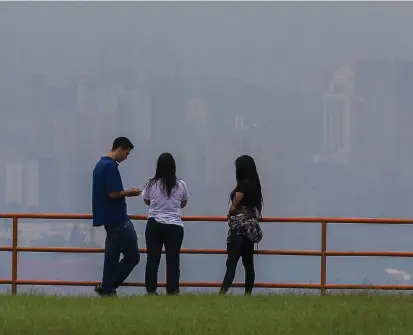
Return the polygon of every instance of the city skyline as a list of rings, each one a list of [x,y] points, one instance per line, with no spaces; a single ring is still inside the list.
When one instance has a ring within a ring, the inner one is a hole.
[[[27,3],[0,3],[0,109],[3,120],[0,124],[0,154],[4,158],[0,168],[0,206],[3,212],[89,213],[91,209],[91,188],[92,170],[97,160],[108,151],[115,136],[128,136],[135,145],[134,151],[120,167],[125,187],[141,187],[155,172],[156,161],[161,152],[170,151],[176,159],[178,176],[186,180],[191,196],[185,215],[227,215],[229,194],[235,185],[234,160],[241,154],[251,154],[257,163],[264,195],[263,216],[294,217],[413,217],[413,159],[409,152],[413,142],[411,131],[413,124],[413,46],[409,41],[412,28],[411,3],[227,3]],[[328,232],[332,249],[411,249],[408,228],[391,226],[371,228],[332,225]],[[96,231],[93,238],[89,222],[56,224],[54,228],[40,220],[22,225],[22,242],[29,244],[43,243],[102,246],[104,233]],[[331,259],[328,278],[361,283],[367,277],[379,283],[395,279],[384,269],[397,269],[411,274],[409,260],[365,260]],[[260,281],[287,280],[318,281],[319,273],[315,268],[316,257],[300,260],[281,257],[257,257]],[[319,248],[319,226],[291,224],[264,226],[267,238],[259,248]],[[185,247],[225,247],[226,224],[192,223],[185,226]],[[185,255],[183,278],[217,280],[224,262],[219,256],[201,263]],[[146,214],[147,209],[141,198],[128,199],[128,213]],[[76,258],[84,266],[89,263],[72,255],[66,255],[60,259],[69,267],[76,267]],[[10,240],[10,220],[5,220],[0,235],[6,241]],[[96,277],[95,255],[90,257],[90,277]],[[144,235],[144,225],[137,223],[138,236]],[[139,268],[134,275],[138,278],[143,274]]]

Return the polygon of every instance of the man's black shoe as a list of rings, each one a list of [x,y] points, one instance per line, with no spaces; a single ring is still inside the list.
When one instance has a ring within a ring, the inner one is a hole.
[[[114,291],[111,293],[104,293],[102,288],[102,284],[100,283],[96,285],[94,289],[95,293],[102,297],[110,297],[117,296],[117,292],[115,291]]]

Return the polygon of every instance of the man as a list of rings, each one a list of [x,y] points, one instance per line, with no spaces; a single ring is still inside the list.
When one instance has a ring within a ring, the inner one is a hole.
[[[140,261],[140,256],[138,245],[137,235],[133,225],[128,216],[127,212],[126,197],[139,196],[142,192],[137,188],[133,188],[124,190],[122,181],[118,167],[119,163],[125,160],[134,147],[130,140],[125,137],[119,137],[114,140],[111,151],[100,159],[93,171],[92,207],[93,217],[93,227],[99,227],[104,226],[106,233],[104,260],[103,276],[101,284],[96,285],[95,292],[101,296],[112,296],[116,295],[116,290],[125,280]],[[119,262],[120,254],[123,253],[123,259]]]

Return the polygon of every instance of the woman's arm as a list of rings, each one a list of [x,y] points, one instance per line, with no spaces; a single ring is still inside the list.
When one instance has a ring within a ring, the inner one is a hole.
[[[148,183],[148,181],[143,188],[141,195],[143,199],[145,204],[149,206],[150,204],[149,190],[147,189]]]
[[[189,193],[188,188],[186,182],[181,179],[179,181],[183,189],[183,193],[180,205],[181,209],[183,209],[187,204],[189,196]]]
[[[239,204],[242,200],[244,197],[244,193],[238,192],[236,192],[233,199],[232,198],[231,204],[229,210],[228,216],[231,216],[236,210]]]

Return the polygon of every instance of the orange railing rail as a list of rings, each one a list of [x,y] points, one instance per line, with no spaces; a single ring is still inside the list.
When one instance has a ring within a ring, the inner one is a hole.
[[[257,282],[255,286],[262,288],[288,288],[319,289],[323,297],[329,289],[368,289],[391,290],[413,290],[413,285],[389,285],[339,284],[327,283],[327,256],[376,256],[399,257],[413,257],[413,252],[409,251],[341,251],[327,250],[327,223],[356,224],[413,224],[413,219],[375,218],[313,218],[291,217],[286,218],[272,217],[266,217],[261,220],[267,223],[321,223],[321,245],[319,250],[257,250],[256,254],[270,255],[320,256],[320,283],[283,283]],[[42,280],[18,280],[18,252],[46,252],[69,253],[103,253],[103,248],[44,247],[24,247],[18,245],[18,227],[19,219],[49,219],[72,220],[89,220],[93,217],[88,214],[42,214],[0,213],[0,219],[12,219],[12,246],[0,246],[0,251],[8,251],[12,253],[12,264],[11,279],[0,279],[0,284],[9,284],[12,288],[12,294],[16,295],[18,285],[43,285],[66,286],[94,286],[98,282],[86,281]],[[207,217],[203,216],[185,216],[183,221],[208,222],[225,222],[227,217],[213,216]],[[226,250],[220,249],[184,249],[180,253],[187,254],[226,254]],[[216,282],[180,282],[181,287],[219,287],[220,283]],[[145,283],[139,282],[127,282],[124,286],[142,287]],[[131,220],[146,220],[147,216],[139,215],[130,215]],[[244,283],[234,283],[233,287],[242,287]],[[141,249],[141,253],[146,253],[146,249]],[[160,283],[159,286],[164,287],[166,283]]]

